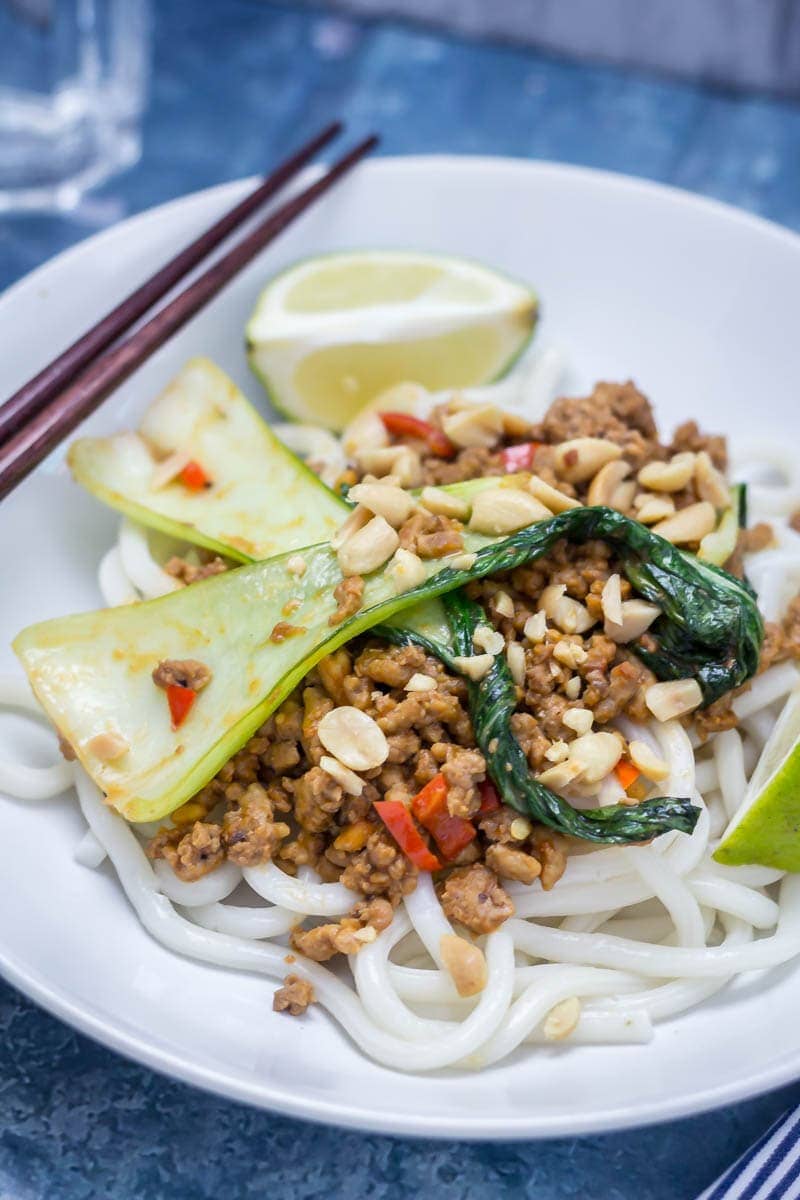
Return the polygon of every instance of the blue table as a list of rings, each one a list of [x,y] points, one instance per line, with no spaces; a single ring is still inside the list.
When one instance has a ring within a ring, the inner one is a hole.
[[[638,174],[711,194],[800,229],[800,106],[754,97],[737,97],[598,67],[575,66],[513,48],[476,45],[387,23],[369,24],[244,0],[176,0],[157,6],[154,77],[141,163],[88,200],[74,217],[0,220],[0,288],[63,248],[116,219],[190,190],[263,170],[278,154],[338,112],[356,133],[378,126],[386,153],[434,152],[493,153],[566,160]],[[500,1200],[533,1196],[540,1200],[690,1200],[788,1105],[800,1102],[800,1085],[719,1113],[640,1132],[541,1144],[481,1146],[399,1141],[320,1128],[241,1108],[156,1076],[75,1034],[0,983],[0,1200],[140,1200],[263,1197],[271,1200],[418,1196],[449,1200]]]

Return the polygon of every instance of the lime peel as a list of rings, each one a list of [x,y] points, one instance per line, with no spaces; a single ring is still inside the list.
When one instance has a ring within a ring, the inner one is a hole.
[[[741,807],[733,819],[713,856],[716,861],[728,865],[760,864],[792,872],[800,872],[800,683],[788,699],[756,766]]]

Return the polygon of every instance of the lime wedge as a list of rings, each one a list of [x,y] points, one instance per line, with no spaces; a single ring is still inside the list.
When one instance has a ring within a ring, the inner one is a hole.
[[[741,808],[732,821],[714,855],[716,861],[729,865],[738,865],[755,863],[795,872],[800,871],[800,685],[790,696],[758,761]]]
[[[527,344],[536,324],[539,303],[531,289],[478,264],[456,258],[400,251],[338,253],[302,261],[271,280],[261,295],[245,330],[250,364],[264,384],[275,407],[293,419],[341,430],[363,406],[385,389],[411,378],[432,391],[480,385],[502,374]]]

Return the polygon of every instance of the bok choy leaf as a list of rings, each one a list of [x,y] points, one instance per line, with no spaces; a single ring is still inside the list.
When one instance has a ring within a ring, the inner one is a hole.
[[[148,409],[138,430],[109,437],[78,439],[69,449],[68,460],[75,479],[101,500],[142,524],[244,563],[329,539],[348,512],[347,506],[279,440],[231,380],[209,360],[200,358],[190,361]],[[208,480],[208,486],[195,489],[185,486],[179,475],[165,480],[164,466],[183,459],[197,463]]]

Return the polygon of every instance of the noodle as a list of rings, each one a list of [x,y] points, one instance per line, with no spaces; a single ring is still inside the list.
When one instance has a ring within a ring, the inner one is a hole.
[[[153,863],[153,869],[161,892],[176,903],[186,907],[203,906],[225,899],[234,891],[241,881],[242,875],[240,868],[228,861],[224,862],[215,870],[193,882],[187,882],[179,879],[165,861],[160,860]]]
[[[73,772],[69,763],[60,758],[52,766],[36,767],[0,758],[0,790],[21,800],[41,800],[51,798],[70,788],[73,782]],[[8,709],[22,711],[41,719],[43,715],[26,683],[15,676],[0,674],[0,705]]]
[[[274,863],[270,862],[261,866],[244,868],[244,877],[253,890],[265,899],[297,913],[330,916],[338,916],[348,912],[359,897],[339,883],[311,882],[285,874]]]
[[[168,594],[179,589],[181,584],[158,565],[151,553],[146,530],[125,517],[121,523],[118,543],[120,564],[125,575],[134,589],[149,599]]]
[[[73,857],[76,862],[90,869],[96,869],[105,861],[106,853],[102,846],[95,837],[91,830],[87,829],[74,851]]]
[[[137,601],[141,597],[132,584],[124,568],[119,544],[115,544],[106,554],[101,561],[98,573],[98,581],[101,594],[108,605],[114,607]]]

